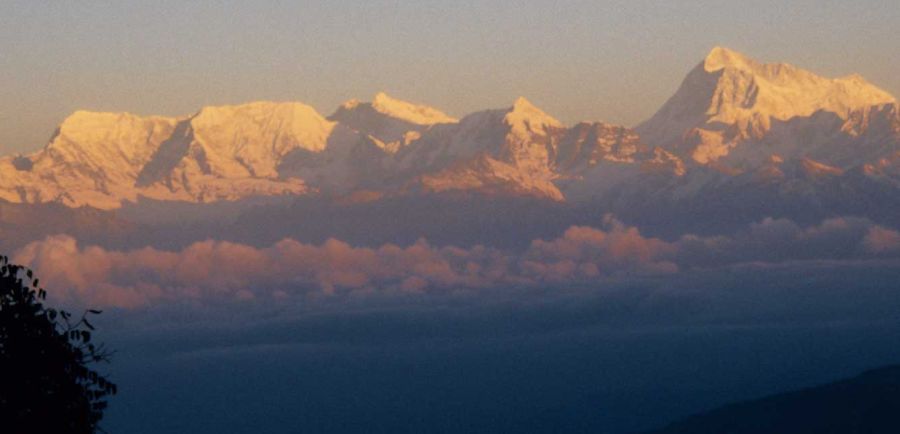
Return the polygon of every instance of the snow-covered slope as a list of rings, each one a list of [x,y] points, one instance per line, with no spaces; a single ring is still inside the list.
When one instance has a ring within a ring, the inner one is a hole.
[[[122,199],[132,200],[137,196],[133,185],[136,178],[158,148],[172,133],[178,120],[173,118],[155,117],[144,118],[125,113],[99,113],[79,111],[66,118],[43,150],[27,156],[8,157],[0,159],[0,198],[13,202],[61,202],[70,206],[92,205],[101,208],[115,208]]]
[[[397,155],[397,170],[413,178],[414,188],[420,187],[427,191],[478,190],[492,193],[523,194],[562,200],[563,196],[552,182],[557,176],[553,163],[556,139],[565,130],[562,124],[536,107],[524,98],[518,98],[509,108],[471,113],[455,124],[440,125],[425,132]]]
[[[86,205],[104,209],[118,208],[123,201],[135,201],[141,196],[153,199],[198,202],[239,199],[252,196],[323,194],[342,194],[358,189],[378,189],[395,176],[389,171],[395,164],[393,156],[402,147],[417,139],[432,126],[451,124],[457,121],[434,108],[404,102],[380,93],[369,103],[348,103],[339,108],[332,120],[326,119],[311,107],[301,103],[258,102],[232,106],[205,107],[193,115],[182,118],[140,117],[128,114],[76,112],[62,123],[57,134],[44,149],[27,156],[13,156],[0,159],[0,200],[29,203],[58,202],[74,207]]]
[[[457,124],[439,126],[427,131],[398,155],[398,170],[421,175],[412,179],[414,188],[432,192],[453,191],[475,191],[487,193],[537,197],[556,201],[581,200],[594,197],[617,184],[650,172],[663,172],[668,176],[681,176],[684,167],[678,157],[645,145],[634,131],[625,127],[598,122],[591,123],[583,122],[569,128],[524,98],[519,98],[508,108],[478,112],[465,117]],[[662,163],[663,153],[670,159]]]
[[[520,163],[528,166],[545,168],[549,160],[548,147],[555,132],[563,129],[562,124],[536,107],[524,98],[518,98],[509,108],[481,111],[466,116],[456,124],[446,125],[431,129],[400,155],[399,159],[408,165],[439,165],[460,159],[472,157],[479,153],[485,152],[511,163]]]
[[[717,161],[733,165],[755,165],[765,161],[772,153],[791,158],[812,155],[835,164],[848,165],[861,163],[848,157],[859,150],[846,151],[846,147],[871,145],[855,143],[870,130],[866,122],[886,122],[880,118],[896,110],[896,98],[855,75],[834,79],[824,78],[788,64],[764,64],[726,48],[716,47],[686,78],[679,89],[652,118],[638,126],[637,130],[647,143],[663,147],[686,159],[705,165]]]
[[[383,92],[379,92],[374,97],[372,102],[367,105],[377,112],[389,117],[405,121],[417,125],[431,125],[441,123],[455,123],[457,120],[437,109],[432,107],[408,102],[393,98]]]
[[[256,195],[301,194],[309,190],[302,179],[283,177],[279,174],[279,166],[287,155],[297,150],[318,155],[325,150],[336,126],[334,122],[328,121],[311,107],[300,103],[259,102],[235,106],[206,107],[177,126],[175,133],[158,149],[135,183],[147,197],[159,199],[202,201],[233,199]]]
[[[128,114],[77,112],[65,120],[46,147],[30,155],[0,158],[0,200],[30,203],[58,202],[73,207],[85,205],[112,210],[139,198],[200,203],[260,196],[315,195],[340,201],[377,200],[411,194],[462,192],[598,204],[616,210],[640,209],[654,214],[684,203],[696,208],[744,199],[764,204],[779,200],[816,203],[838,203],[828,197],[843,191],[840,201],[854,201],[874,188],[877,198],[888,197],[900,190],[900,106],[891,95],[855,76],[829,80],[787,64],[763,64],[731,50],[716,48],[689,74],[673,97],[650,119],[634,129],[598,122],[584,122],[568,127],[522,97],[506,108],[476,112],[457,120],[432,107],[401,101],[379,92],[371,102],[348,101],[326,119],[309,105],[293,102],[260,102],[231,106],[206,107],[183,118],[141,117]]]
[[[380,91],[371,102],[361,102],[357,100],[350,100],[341,105],[329,119],[340,123],[365,135],[370,136],[377,145],[389,152],[395,152],[419,137],[421,132],[436,124],[455,124],[457,120],[434,108],[402,101],[391,97]]]
[[[211,200],[234,199],[256,195],[301,194],[309,190],[302,179],[280,177],[279,166],[284,158],[296,150],[322,154],[337,124],[325,119],[309,106],[297,103],[277,103],[261,102],[235,106],[207,107],[192,116],[181,119],[154,117],[143,118],[128,114],[77,112],[64,121],[51,141],[44,149],[25,157],[8,157],[0,161],[0,197],[12,202],[61,202],[70,206],[88,205],[104,209],[118,208],[123,200],[133,201],[142,196],[158,199],[202,202]]]

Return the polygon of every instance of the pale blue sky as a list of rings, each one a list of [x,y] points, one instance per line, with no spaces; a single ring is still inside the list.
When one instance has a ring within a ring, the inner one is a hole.
[[[702,1],[597,0],[591,1],[397,1],[379,0],[314,2],[292,1],[18,1],[0,0],[0,152],[26,151],[42,146],[60,120],[75,109],[174,115],[187,114],[204,105],[261,100],[296,100],[308,103],[326,115],[347,98],[366,99],[381,89],[399,98],[430,104],[457,116],[479,109],[505,106],[521,94],[563,121],[604,120],[632,125],[652,114],[676,88],[685,74],[715,45],[725,45],[764,61],[787,61],[830,77],[858,72],[895,95],[900,94],[900,9],[896,0]]]

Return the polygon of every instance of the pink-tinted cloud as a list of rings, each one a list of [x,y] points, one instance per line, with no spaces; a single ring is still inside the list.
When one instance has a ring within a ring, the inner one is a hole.
[[[602,275],[645,273],[665,273],[674,272],[679,269],[670,259],[675,252],[675,246],[660,240],[642,236],[636,228],[628,227],[613,219],[607,218],[606,231],[588,227],[574,226],[566,230],[562,237],[550,241],[534,240],[519,261],[523,275],[536,281],[563,282],[595,278]]]
[[[865,248],[869,251],[875,253],[895,253],[900,252],[900,232],[885,228],[876,226],[869,229],[863,242]]]
[[[80,247],[74,238],[62,235],[31,243],[15,254],[14,259],[35,269],[55,297],[104,306],[135,307],[152,303],[215,299],[275,299],[380,293],[414,293],[482,290],[516,286],[561,285],[589,282],[609,276],[658,275],[694,268],[711,268],[744,262],[856,258],[900,254],[900,233],[861,219],[832,219],[806,229],[788,220],[766,219],[730,237],[702,237],[687,235],[673,242],[643,236],[638,230],[608,217],[602,229],[580,226],[569,227],[558,239],[534,240],[524,252],[507,252],[484,246],[465,248],[431,246],[425,239],[405,247],[389,244],[376,248],[355,247],[334,239],[317,246],[286,239],[264,249],[223,241],[203,241],[174,252],[147,248],[125,251],[113,251],[94,246]]]
[[[246,299],[262,296],[284,296],[289,288],[294,293],[315,293],[326,295],[341,292],[402,291],[421,291],[440,288],[479,288],[506,281],[508,274],[507,258],[497,251],[484,248],[463,249],[432,247],[423,240],[406,247],[387,245],[374,249],[353,247],[341,241],[331,240],[317,246],[286,239],[270,247],[259,249],[244,245],[218,241],[206,241],[193,244],[176,253],[147,248],[125,252],[109,251],[96,247],[79,247],[73,237],[55,236],[28,245],[15,254],[15,260],[35,268],[47,283],[67,298],[85,299],[104,304],[129,307],[160,300],[195,299],[205,297],[237,297]]]

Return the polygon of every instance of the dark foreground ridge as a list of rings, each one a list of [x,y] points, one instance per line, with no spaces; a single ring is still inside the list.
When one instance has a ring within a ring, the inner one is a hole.
[[[825,385],[776,395],[756,400],[733,404],[702,414],[692,416],[649,434],[715,433],[720,434],[783,433],[900,433],[900,364],[868,371],[854,378],[840,381]]]

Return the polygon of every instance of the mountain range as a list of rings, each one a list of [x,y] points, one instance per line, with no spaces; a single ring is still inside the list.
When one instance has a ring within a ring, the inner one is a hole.
[[[327,118],[308,105],[294,102],[260,102],[231,106],[205,107],[187,117],[141,117],[126,113],[75,112],[63,121],[45,147],[31,154],[0,157],[0,199],[13,204],[60,204],[70,208],[122,209],[143,201],[205,204],[267,198],[310,199],[335,203],[365,203],[435,195],[522,198],[583,209],[595,214],[609,212],[647,222],[704,220],[716,216],[744,221],[776,214],[809,221],[832,215],[860,215],[898,225],[893,211],[900,208],[900,108],[895,97],[855,75],[830,80],[788,64],[764,64],[727,48],[716,47],[689,73],[672,97],[650,118],[634,128],[600,122],[565,125],[522,97],[507,107],[476,112],[457,119],[431,107],[402,101],[379,92],[370,102],[348,101]]]

